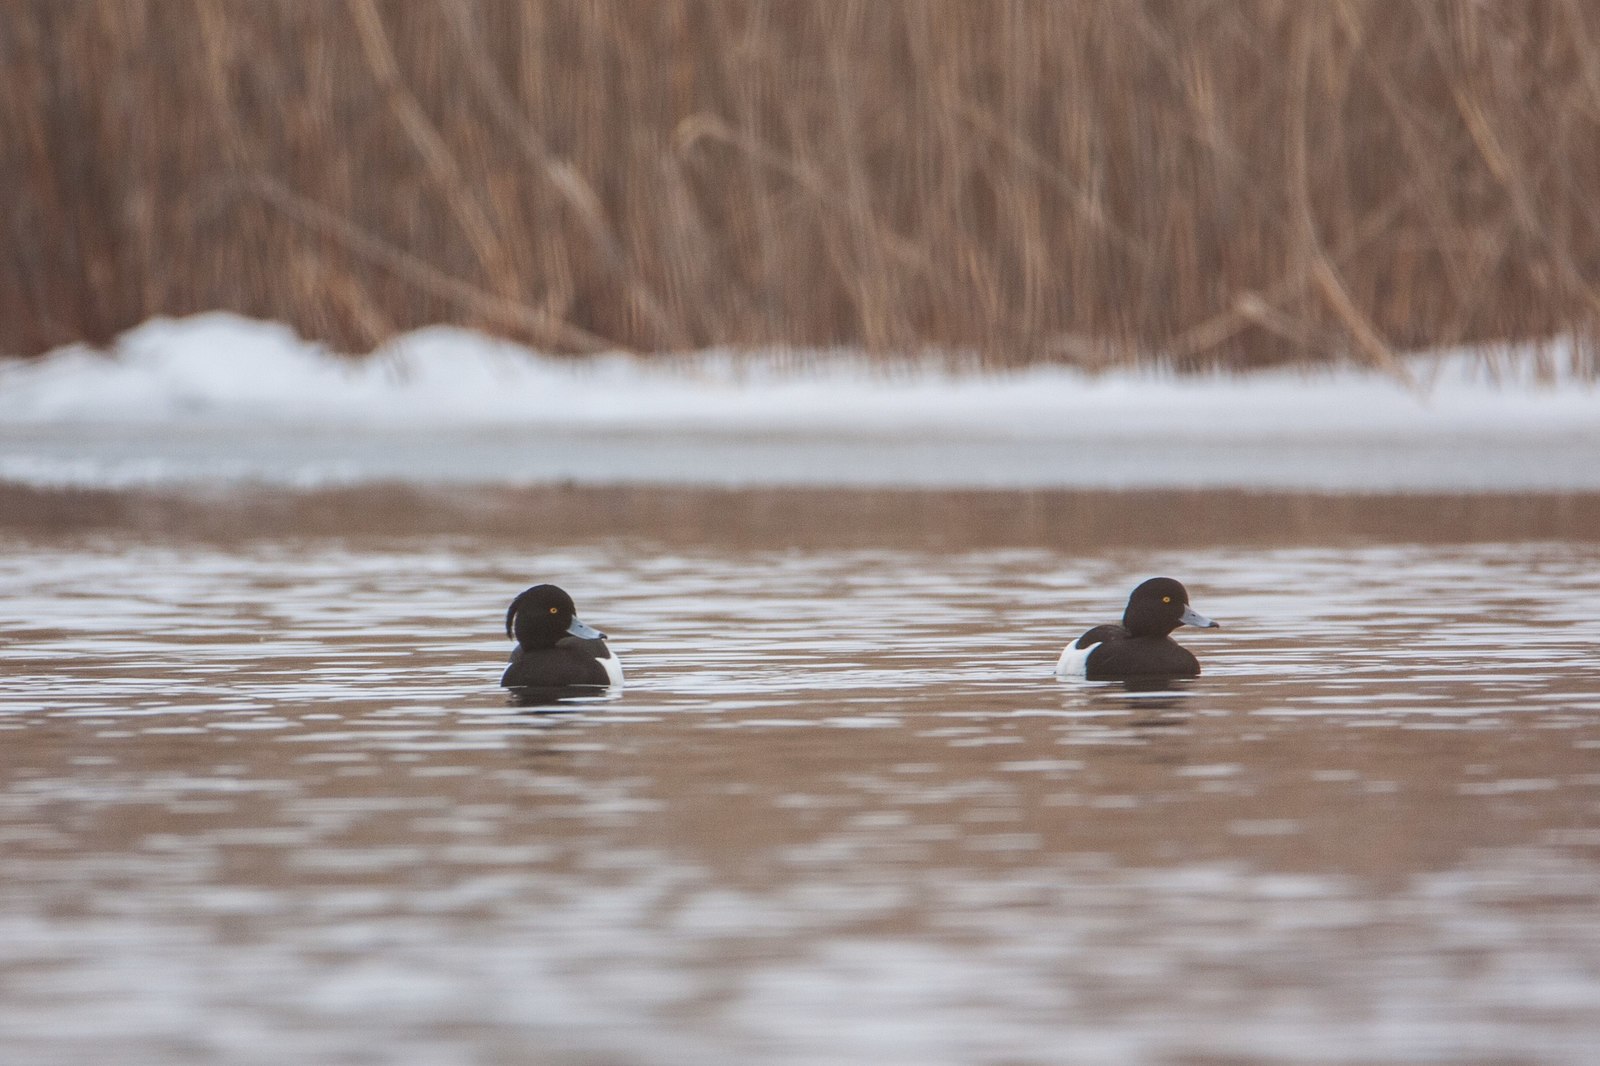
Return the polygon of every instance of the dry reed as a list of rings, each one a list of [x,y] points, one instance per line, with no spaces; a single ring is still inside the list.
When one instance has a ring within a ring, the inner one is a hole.
[[[1600,5],[1573,0],[1520,3],[1058,2],[608,0],[482,3],[465,0],[13,0],[0,10],[0,352],[25,355],[78,339],[98,343],[151,316],[224,308],[285,321],[344,350],[366,350],[397,331],[443,320],[478,327],[556,351],[677,350],[709,345],[975,349],[999,363],[1061,358],[1092,364],[1151,357],[1237,367],[1347,357],[1396,370],[1397,350],[1571,336],[1590,360],[1600,329]]]

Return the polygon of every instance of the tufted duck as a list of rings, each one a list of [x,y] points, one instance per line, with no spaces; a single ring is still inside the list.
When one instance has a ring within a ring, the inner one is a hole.
[[[1181,625],[1215,629],[1219,624],[1190,608],[1187,591],[1181,583],[1171,578],[1153,578],[1140,584],[1131,594],[1121,625],[1100,625],[1089,630],[1062,652],[1056,668],[1057,675],[1103,680],[1195,677],[1202,672],[1195,656],[1172,640],[1167,634]]]
[[[501,687],[555,689],[573,686],[620,687],[624,679],[619,658],[607,647],[605,634],[578,620],[573,600],[562,588],[544,583],[525,590],[512,601],[506,614],[506,633],[517,642],[501,681]]]

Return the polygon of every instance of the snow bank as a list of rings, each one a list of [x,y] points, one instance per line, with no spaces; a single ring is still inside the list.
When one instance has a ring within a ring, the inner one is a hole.
[[[711,351],[685,359],[555,359],[467,331],[434,327],[405,336],[364,360],[343,359],[275,324],[210,314],[149,323],[123,336],[110,354],[67,348],[37,361],[0,365],[0,478],[27,482],[116,483],[250,479],[299,483],[380,479],[509,482],[549,480],[921,485],[1068,486],[1227,485],[1338,488],[1600,488],[1600,390],[1565,373],[1536,374],[1533,356],[1489,364],[1458,353],[1416,360],[1417,388],[1357,369],[1190,376],[1139,370],[1093,375],[1057,367],[982,374],[935,360],[886,364],[842,353],[810,353],[799,359]]]
[[[1562,424],[1589,431],[1600,425],[1596,390],[1563,375],[1558,389],[1531,381],[1526,360],[1494,374],[1481,361],[1455,354],[1419,363],[1423,385],[1413,392],[1380,375],[1356,370],[1185,376],[1149,371],[1092,375],[1054,367],[998,373],[963,372],[937,360],[886,365],[841,353],[810,353],[800,360],[711,352],[687,359],[647,359],[616,355],[574,360],[551,358],[465,330],[437,327],[408,334],[364,360],[343,359],[299,338],[287,327],[215,312],[181,320],[156,320],[126,334],[110,354],[69,347],[35,362],[0,365],[0,420],[13,425],[33,423],[247,420],[326,425],[520,425],[625,429],[676,426],[879,432],[912,428],[1000,435],[1022,432],[1050,435],[1084,429],[1116,433],[1203,436],[1209,431],[1273,433],[1338,430],[1350,433],[1452,431]]]

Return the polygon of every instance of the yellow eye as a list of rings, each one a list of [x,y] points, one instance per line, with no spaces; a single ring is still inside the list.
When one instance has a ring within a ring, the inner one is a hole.
[[[1172,602],[1172,598],[1169,596],[1162,596],[1162,602],[1166,604],[1170,604]]]
[[[549,613],[554,614],[559,614],[559,607],[552,607],[549,609]]]

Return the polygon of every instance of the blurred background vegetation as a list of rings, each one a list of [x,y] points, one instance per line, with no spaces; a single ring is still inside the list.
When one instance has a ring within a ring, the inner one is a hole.
[[[817,0],[505,0],[8,0],[0,17],[0,352],[22,356],[78,340],[100,343],[154,315],[225,309],[284,321],[345,351],[366,350],[398,331],[440,321],[474,326],[552,351],[851,345],[882,352],[968,347],[999,363],[1055,359],[1096,365],[1150,357],[1238,367],[1346,357],[1385,366],[1403,349],[1574,336],[1592,359],[1600,307],[1600,4],[1579,0],[1489,3]]]

